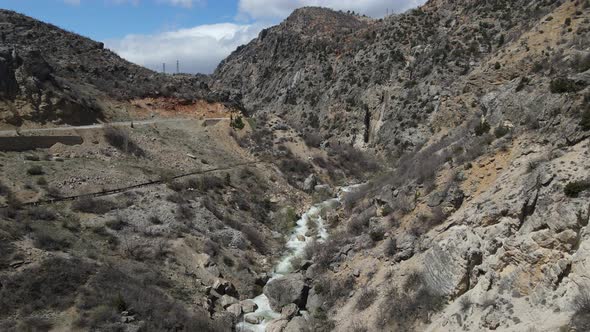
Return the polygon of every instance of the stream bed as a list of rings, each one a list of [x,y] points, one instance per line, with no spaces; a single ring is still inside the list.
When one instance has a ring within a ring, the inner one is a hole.
[[[316,241],[322,242],[328,238],[328,234],[323,216],[326,212],[334,210],[340,206],[344,194],[350,192],[360,185],[351,186],[341,188],[338,196],[314,205],[307,211],[303,214],[297,222],[294,230],[286,244],[285,252],[272,271],[271,280],[294,272],[291,261],[296,258],[302,258],[307,245]],[[264,332],[269,322],[281,316],[281,313],[272,310],[268,299],[266,295],[262,294],[250,300],[252,300],[258,307],[254,312],[246,314],[241,317],[241,321],[236,326],[237,331],[250,332]],[[260,322],[254,325],[245,321],[249,316]],[[310,232],[312,227],[318,230]]]

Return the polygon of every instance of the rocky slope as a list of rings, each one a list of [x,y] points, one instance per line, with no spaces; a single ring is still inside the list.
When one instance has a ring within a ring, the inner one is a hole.
[[[108,117],[113,108],[108,102],[112,100],[118,101],[151,96],[174,96],[184,99],[206,98],[209,93],[205,77],[189,75],[163,75],[130,63],[108,50],[100,43],[11,11],[0,10],[0,106],[2,110],[0,121],[20,126],[24,122],[44,123],[49,122],[76,124],[89,124]]]
[[[374,21],[324,9],[306,8],[296,11],[284,23],[269,29],[225,60],[213,75],[214,86],[230,88],[254,114],[275,114],[307,135],[320,132],[315,142],[328,148],[345,142],[389,158],[392,170],[381,175],[332,219],[332,240],[309,250],[308,258],[316,262],[304,273],[310,289],[306,307],[314,318],[324,319],[324,326],[340,331],[472,330],[548,331],[588,329],[587,247],[590,240],[587,230],[589,169],[585,163],[589,150],[590,124],[590,4],[586,1],[432,1],[416,10]],[[287,325],[276,321],[278,331]]]
[[[496,1],[483,3],[475,1],[431,1],[419,9],[380,20],[370,20],[319,8],[305,8],[297,10],[284,23],[262,32],[258,38],[230,55],[217,69],[213,76],[215,88],[232,89],[233,94],[241,97],[245,106],[253,111],[279,112],[290,123],[304,129],[319,129],[325,139],[332,138],[361,147],[369,145],[393,151],[409,151],[426,140],[434,130],[443,125],[456,125],[471,113],[480,110],[478,100],[495,77],[514,78],[537,60],[547,60],[528,57],[516,72],[507,70],[496,73],[490,58],[506,51],[509,45],[518,45],[520,37],[562,3],[558,1]],[[563,27],[563,21],[554,23],[567,39],[584,40],[585,27],[576,25],[586,17],[582,14],[573,26]],[[473,82],[473,73],[485,69],[493,74],[478,81]],[[556,57],[557,50],[547,50],[547,57]],[[452,107],[451,115],[444,114],[446,107]],[[457,95],[464,95],[459,101]]]
[[[46,321],[64,319],[71,326],[96,328],[229,329],[246,313],[257,309],[246,299],[258,295],[267,279],[259,276],[280,254],[280,245],[295,215],[286,205],[306,206],[331,196],[330,186],[372,180],[343,197],[343,207],[321,216],[329,227],[330,240],[311,244],[292,273],[266,285],[267,302],[282,316],[266,324],[270,331],[418,331],[493,330],[524,331],[588,330],[590,325],[590,287],[587,267],[590,172],[586,161],[590,150],[590,5],[589,1],[529,0],[431,0],[419,9],[375,20],[320,8],[302,8],[229,56],[210,78],[164,77],[124,62],[98,44],[10,12],[4,12],[3,39],[19,46],[3,52],[2,102],[16,109],[14,119],[58,118],[62,121],[96,121],[103,100],[126,100],[158,93],[188,98],[214,95],[241,103],[252,117],[241,131],[200,127],[139,129],[130,137],[148,152],[143,156],[129,156],[108,147],[106,140],[89,137],[81,148],[57,147],[47,152],[74,155],[63,166],[44,160],[26,159],[50,168],[52,177],[63,183],[79,183],[70,170],[90,161],[84,173],[91,185],[127,183],[131,176],[146,180],[169,168],[178,171],[209,164],[194,155],[207,156],[215,166],[246,159],[265,163],[253,173],[235,171],[223,178],[174,183],[120,198],[120,215],[111,210],[104,215],[70,203],[50,211],[21,207],[14,201],[57,194],[46,184],[28,182],[18,154],[2,155],[6,186],[0,186],[1,199],[15,206],[3,211],[1,229],[9,259],[0,260],[4,315],[0,327],[44,328]],[[22,302],[38,282],[52,283],[59,271],[71,271],[73,265],[80,267],[66,282],[78,295],[74,298],[65,296],[71,289],[52,288],[30,307]],[[51,107],[41,114],[43,101],[53,96],[84,109],[63,117]],[[22,40],[28,33],[57,42],[29,47]],[[112,168],[112,179],[92,178],[91,173]],[[71,227],[70,210],[84,222],[84,227]],[[160,312],[181,312],[174,319],[163,320]],[[154,90],[157,83],[170,84],[170,91]],[[42,279],[26,282],[29,270]],[[147,285],[150,292],[145,299],[138,290]],[[86,64],[76,50],[94,59]],[[149,216],[154,213],[164,219],[162,224]],[[63,301],[48,301],[55,292]],[[49,314],[42,316],[43,305],[50,306]],[[59,237],[44,240],[43,232]],[[90,249],[99,242],[99,255]],[[104,297],[98,290],[110,285]]]

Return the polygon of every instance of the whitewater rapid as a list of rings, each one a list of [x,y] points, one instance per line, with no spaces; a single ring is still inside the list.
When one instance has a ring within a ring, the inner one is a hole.
[[[285,252],[272,271],[271,280],[284,275],[294,272],[291,261],[296,258],[302,258],[306,247],[310,244],[316,241],[321,242],[325,241],[329,236],[323,216],[327,211],[336,209],[341,203],[344,194],[357,188],[361,185],[355,185],[347,187],[341,188],[338,196],[314,205],[306,212],[301,217],[297,222],[292,234],[286,244]],[[243,316],[240,323],[236,324],[237,331],[252,332],[264,332],[268,323],[274,319],[279,318],[281,314],[272,310],[268,298],[262,294],[251,300],[259,307],[256,311]],[[260,324],[251,324],[246,322],[246,317],[254,317],[260,320]],[[316,222],[317,232],[310,233],[312,222]]]

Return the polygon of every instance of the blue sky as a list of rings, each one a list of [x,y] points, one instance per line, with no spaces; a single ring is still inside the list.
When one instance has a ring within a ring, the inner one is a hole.
[[[193,1],[191,8],[181,4],[174,5],[166,1],[148,1],[86,0],[75,1],[53,0],[0,0],[0,7],[17,11],[41,20],[81,34],[96,40],[103,40],[121,38],[129,34],[149,34],[198,25],[215,23],[233,20],[237,13],[237,0],[217,0],[205,2]]]
[[[264,28],[278,23],[295,9],[304,6],[321,6],[344,10],[352,10],[374,17],[381,17],[389,10],[399,12],[419,5],[423,0],[0,0],[0,8],[11,9],[99,41],[105,42],[106,46],[128,60],[153,69],[161,68],[162,62],[167,62],[171,69],[178,58],[181,63],[181,71],[193,73],[199,72],[211,73],[220,61],[239,46],[253,39]]]

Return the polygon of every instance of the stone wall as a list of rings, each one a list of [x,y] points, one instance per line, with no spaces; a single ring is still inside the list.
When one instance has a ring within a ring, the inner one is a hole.
[[[65,145],[76,145],[84,143],[82,137],[78,136],[17,136],[13,137],[0,137],[0,151],[22,151],[31,150],[39,148],[49,148],[57,143],[61,143]]]

